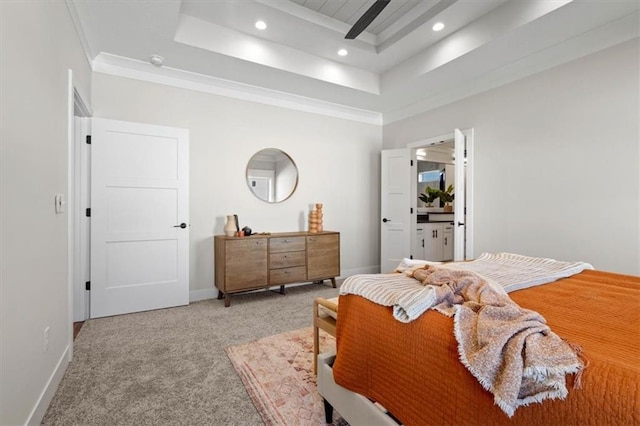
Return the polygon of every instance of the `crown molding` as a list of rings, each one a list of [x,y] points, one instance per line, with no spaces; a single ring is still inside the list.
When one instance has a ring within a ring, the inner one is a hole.
[[[75,4],[72,0],[65,0],[66,5],[75,29],[75,30],[80,42],[89,66],[92,67],[93,56],[90,49],[88,41],[85,34],[79,17],[76,9]]]
[[[168,67],[157,68],[148,63],[105,53],[100,53],[93,61],[92,68],[95,72],[138,80],[238,99],[291,109],[369,124],[382,125],[382,114],[378,112],[360,109],[256,86],[213,77]]]

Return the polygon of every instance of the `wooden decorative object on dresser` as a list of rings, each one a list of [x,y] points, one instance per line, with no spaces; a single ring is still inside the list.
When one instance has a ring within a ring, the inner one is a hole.
[[[246,237],[230,237],[219,235],[214,236],[215,284],[218,289],[218,299],[225,298],[225,307],[230,306],[231,294],[279,285],[281,294],[284,294],[284,285],[309,281],[322,281],[329,278],[334,288],[336,287],[335,278],[340,275],[340,236],[338,232],[325,231],[316,233],[302,232],[259,234]]]

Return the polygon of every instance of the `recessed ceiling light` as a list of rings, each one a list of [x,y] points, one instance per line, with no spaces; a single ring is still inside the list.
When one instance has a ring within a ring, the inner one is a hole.
[[[344,56],[348,55],[348,51],[345,49],[339,49],[341,50],[337,50],[339,51],[337,52],[339,56]]]
[[[267,28],[267,26],[265,22],[261,20],[260,20],[255,23],[255,27],[260,30],[263,30]]]
[[[150,58],[150,63],[158,67],[162,66],[164,62],[164,58],[162,56],[153,54]]]
[[[438,31],[442,30],[445,26],[443,23],[439,22],[435,24],[434,24],[432,28],[433,31]]]

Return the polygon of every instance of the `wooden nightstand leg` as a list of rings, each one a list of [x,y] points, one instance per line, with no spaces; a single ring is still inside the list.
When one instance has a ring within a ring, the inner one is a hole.
[[[280,287],[280,294],[284,295],[285,293],[285,287],[286,286],[282,285]]]
[[[333,289],[334,288],[336,288],[336,281],[335,277],[332,277],[331,279]]]
[[[225,307],[229,307],[231,302],[231,297],[230,293],[226,293],[225,296]]]
[[[224,295],[224,293],[220,290],[218,290],[218,292],[217,299],[219,300],[223,299]]]

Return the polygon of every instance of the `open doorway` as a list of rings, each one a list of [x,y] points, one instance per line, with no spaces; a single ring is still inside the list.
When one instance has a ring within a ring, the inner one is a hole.
[[[418,168],[418,150],[431,148],[449,142],[453,142],[454,148],[453,173],[449,172],[453,177],[455,192],[455,209],[452,205],[453,220],[448,217],[450,228],[445,231],[453,233],[453,260],[459,261],[473,258],[473,128],[463,131],[455,129],[452,133],[408,144],[406,148],[383,150],[381,154],[381,266],[381,272],[392,272],[403,258],[422,258],[426,254],[414,254],[419,240],[418,233]],[[445,191],[447,190],[446,180],[447,168],[445,163],[444,171]],[[426,174],[425,179],[435,178],[435,175]],[[444,229],[437,235],[444,237]]]
[[[455,152],[454,141],[452,140],[420,148],[415,150],[415,169],[416,175],[412,178],[416,181],[417,189],[414,198],[418,197],[416,212],[416,231],[414,235],[412,256],[417,259],[427,259],[433,261],[454,261],[454,217],[456,206],[456,195],[460,198],[460,193],[456,194],[455,165]]]
[[[410,233],[413,257],[437,261],[465,260],[473,258],[473,129],[463,130],[456,130],[452,133],[408,144],[413,162],[411,176],[411,208],[416,212]]]

